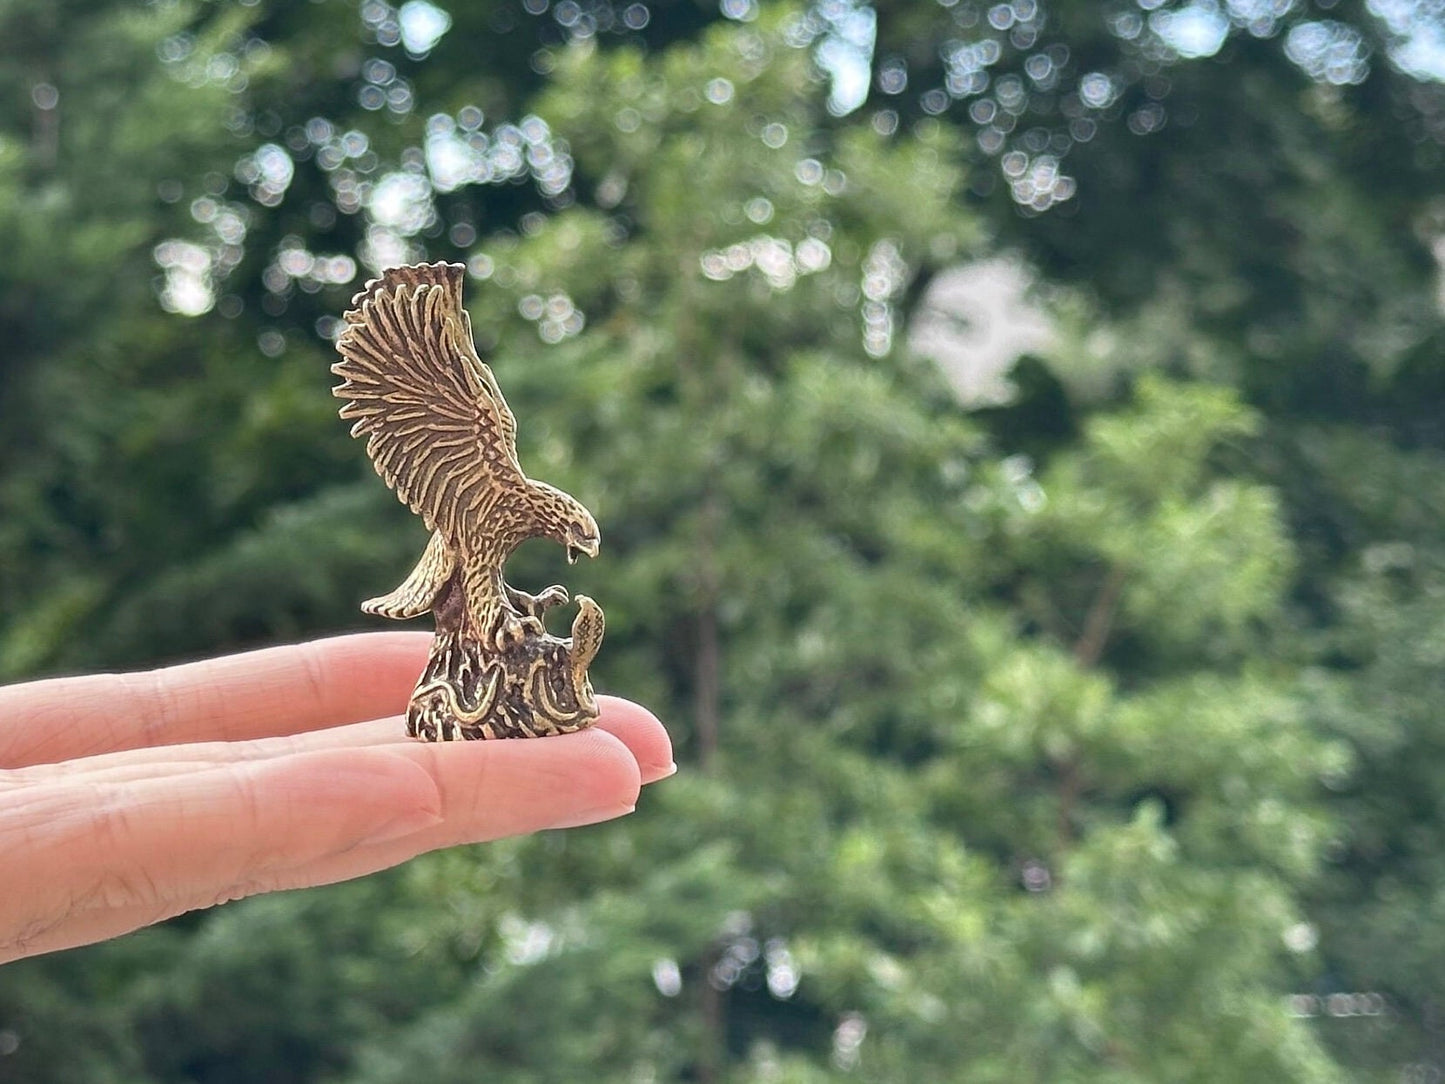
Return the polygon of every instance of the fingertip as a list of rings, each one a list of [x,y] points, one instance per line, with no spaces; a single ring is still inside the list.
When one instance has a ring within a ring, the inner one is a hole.
[[[599,694],[596,698],[602,719],[625,720],[632,721],[665,730],[662,724],[655,714],[647,708],[631,700],[608,694]]]
[[[635,807],[644,781],[642,768],[632,748],[616,734],[595,726],[578,732],[541,740],[554,743],[569,742],[574,748],[566,754],[577,763],[572,773],[581,789],[577,796],[589,807]]]
[[[643,784],[649,784],[668,777],[676,772],[671,739],[662,723],[650,710],[634,702],[619,697],[603,695],[598,697],[600,715],[595,727],[616,737],[629,749],[638,764]]]
[[[415,741],[388,746],[415,761],[434,778],[441,793],[444,823],[424,848],[487,840],[613,816],[636,805],[642,784],[642,772],[630,748],[615,735],[594,727],[577,732],[543,738],[432,743]]]

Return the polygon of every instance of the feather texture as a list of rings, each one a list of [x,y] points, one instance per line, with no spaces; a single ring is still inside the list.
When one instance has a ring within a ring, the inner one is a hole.
[[[339,413],[353,423],[352,435],[363,438],[376,470],[404,503],[453,548],[460,547],[473,522],[507,494],[523,491],[527,485],[515,453],[515,420],[490,370],[474,351],[469,319],[461,303],[463,266],[442,263],[389,270],[356,297],[336,346],[342,358],[331,367],[342,380],[333,393],[347,401]]]
[[[439,532],[434,532],[422,556],[405,581],[389,594],[363,602],[361,608],[363,612],[399,620],[409,619],[422,615],[433,607],[456,566],[455,552],[449,547]]]

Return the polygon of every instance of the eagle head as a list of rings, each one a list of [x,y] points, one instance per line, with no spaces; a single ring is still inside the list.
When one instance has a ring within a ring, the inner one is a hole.
[[[567,521],[564,531],[563,543],[566,548],[568,564],[574,564],[579,556],[585,555],[592,559],[597,556],[600,544],[600,533],[594,517],[582,506],[574,501],[576,515]]]
[[[599,550],[600,532],[596,521],[590,512],[572,496],[545,484],[533,482],[531,485],[540,533],[562,545],[566,551],[568,562],[573,563],[582,555],[595,558]]]

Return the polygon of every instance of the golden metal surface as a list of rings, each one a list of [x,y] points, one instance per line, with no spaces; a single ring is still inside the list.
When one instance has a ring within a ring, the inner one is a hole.
[[[603,639],[604,613],[592,599],[580,595],[570,639],[554,638],[542,626],[545,610],[568,601],[568,590],[557,584],[534,596],[513,588],[502,579],[505,562],[521,541],[545,536],[566,547],[569,563],[579,555],[596,556],[600,533],[591,513],[570,495],[524,476],[515,453],[516,422],[489,367],[478,357],[461,297],[464,267],[441,263],[389,269],[354,298],[336,347],[342,358],[331,367],[342,380],[333,393],[346,401],[339,414],[352,422],[352,436],[363,437],[377,472],[433,533],[416,567],[396,590],[362,604],[364,611],[402,620],[432,611],[437,627],[428,661],[407,708],[407,733],[427,740],[532,737],[581,729],[595,720],[598,711],[587,671]]]

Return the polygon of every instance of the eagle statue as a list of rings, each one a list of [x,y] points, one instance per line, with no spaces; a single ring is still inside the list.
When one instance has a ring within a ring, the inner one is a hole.
[[[580,555],[597,556],[600,538],[596,520],[573,496],[524,475],[516,454],[516,422],[491,371],[475,351],[469,317],[462,303],[463,266],[440,263],[388,269],[355,296],[336,344],[340,357],[331,370],[343,380],[334,390],[354,437],[363,438],[377,473],[433,534],[416,567],[394,591],[361,604],[363,611],[401,620],[432,612],[437,626],[429,658],[407,708],[407,732],[426,741],[539,736],[584,728],[597,717],[597,704],[586,672],[601,643],[605,620],[598,604],[581,594],[569,639],[551,636],[542,622],[547,609],[568,602],[568,590],[557,584],[534,596],[509,586],[503,578],[504,563],[519,544],[532,537],[548,537],[564,547],[570,564]]]

